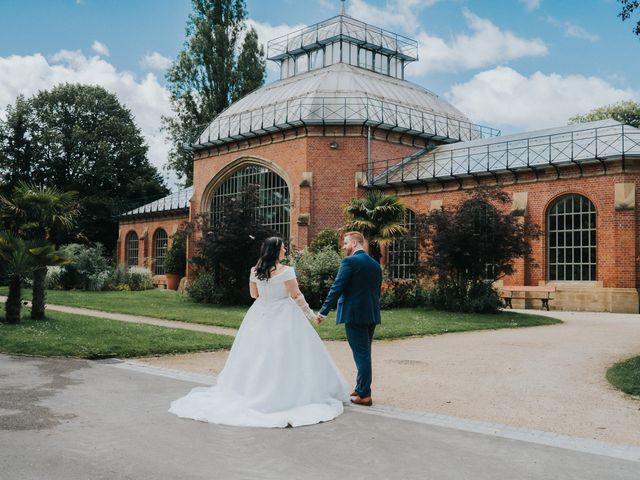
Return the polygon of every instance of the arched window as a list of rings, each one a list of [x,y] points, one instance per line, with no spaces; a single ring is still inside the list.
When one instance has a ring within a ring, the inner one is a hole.
[[[390,242],[388,248],[388,267],[391,278],[396,279],[405,279],[415,277],[418,259],[418,243],[416,223],[416,217],[413,211],[406,209],[404,225],[408,230],[408,235]]]
[[[560,198],[550,208],[547,221],[548,243],[548,279],[560,281],[596,281],[596,209],[592,202],[584,196],[576,194],[572,194]]]
[[[256,185],[259,189],[259,202],[256,213],[263,219],[264,225],[274,230],[288,243],[290,236],[290,216],[291,206],[289,190],[287,185],[283,178],[265,167],[257,165],[248,165],[236,171],[221,183],[213,194],[210,209],[210,220],[214,226],[222,217],[222,210],[227,199],[239,196],[248,185]]]
[[[165,275],[165,260],[167,248],[168,238],[166,231],[160,228],[155,231],[153,238],[153,251],[154,273],[156,275]]]
[[[135,231],[130,231],[127,235],[125,241],[125,261],[127,266],[138,266],[138,253],[139,241],[138,236]]]

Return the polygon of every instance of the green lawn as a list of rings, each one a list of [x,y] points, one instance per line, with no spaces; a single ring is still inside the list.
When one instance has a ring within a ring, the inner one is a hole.
[[[631,395],[640,396],[640,355],[615,364],[608,370],[606,376],[608,380],[612,385],[626,393]]]
[[[526,327],[557,324],[562,322],[552,318],[529,314],[523,314],[512,312],[503,312],[493,315],[488,315],[457,313],[415,308],[417,309],[401,309],[382,311],[382,322],[375,330],[375,339],[394,339],[412,336],[437,335],[446,333],[492,329]],[[335,317],[333,312],[318,328],[319,333],[324,340],[345,340],[344,325],[335,325]]]
[[[223,307],[199,304],[191,300],[188,296],[169,290],[152,289],[145,291],[134,292],[130,291],[116,291],[96,292],[47,290],[47,303],[99,310],[118,313],[122,313],[188,322],[237,328],[246,312],[246,307]],[[23,289],[23,299],[31,299],[31,290]],[[7,295],[7,287],[0,287],[0,295]]]
[[[76,357],[91,359],[114,357],[132,357],[227,349],[231,346],[234,337],[169,328],[160,327],[54,312],[47,312],[48,320],[34,321],[24,317],[19,325],[9,325],[0,323],[0,353],[44,356]],[[4,318],[4,309],[0,307],[0,319]]]
[[[246,311],[246,307],[224,307],[199,304],[176,292],[163,290],[149,290],[141,292],[93,292],[71,291],[48,291],[47,298],[48,303],[96,309],[106,311],[142,315],[188,322],[238,328]],[[551,318],[530,314],[521,314],[507,311],[494,315],[464,314],[422,309],[397,309],[382,312],[382,324],[376,331],[376,339],[386,339],[430,335],[475,330],[523,327],[557,324],[562,322]],[[319,333],[324,340],[341,340],[345,338],[343,326],[336,326],[334,312],[318,328]],[[25,289],[24,298],[30,298],[31,292]],[[0,288],[0,294],[6,294],[6,289]]]

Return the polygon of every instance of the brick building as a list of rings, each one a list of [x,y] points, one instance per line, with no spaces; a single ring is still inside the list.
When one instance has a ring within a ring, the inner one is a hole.
[[[535,263],[518,262],[516,275],[503,281],[507,284],[530,285],[552,282],[558,286],[554,308],[637,312],[639,273],[638,215],[636,207],[636,184],[640,176],[640,130],[610,120],[500,137],[498,131],[472,123],[461,111],[422,87],[404,80],[404,66],[417,59],[417,42],[342,15],[269,42],[268,58],[280,65],[281,78],[240,99],[214,119],[194,145],[194,186],[178,194],[190,204],[171,196],[123,215],[120,226],[119,263],[149,265],[162,283],[162,257],[168,238],[181,221],[203,214],[215,218],[225,197],[237,194],[246,184],[260,184],[261,212],[267,224],[299,248],[306,246],[320,229],[342,225],[342,206],[371,187],[400,195],[410,211],[406,219],[410,227],[413,215],[459,201],[477,185],[499,185],[514,196],[512,209],[542,226],[545,233],[534,246]],[[396,242],[390,249],[387,264],[394,276],[409,276],[418,255],[412,242]]]

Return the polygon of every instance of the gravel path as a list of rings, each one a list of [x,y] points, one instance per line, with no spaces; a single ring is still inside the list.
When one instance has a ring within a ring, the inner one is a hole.
[[[640,354],[640,315],[573,312],[551,312],[547,315],[559,318],[566,323],[550,326],[459,333],[401,340],[375,342],[373,351],[374,371],[373,395],[376,403],[482,421],[499,423],[615,443],[640,446],[640,400],[627,396],[611,387],[604,376],[607,368],[617,361]],[[223,368],[228,352],[214,352],[166,357],[138,359],[144,363],[198,373],[217,374]],[[355,370],[348,346],[345,342],[326,342],[327,347],[347,379],[355,379]]]

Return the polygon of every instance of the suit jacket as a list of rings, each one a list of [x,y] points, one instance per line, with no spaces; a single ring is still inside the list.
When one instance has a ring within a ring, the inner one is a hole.
[[[342,260],[337,276],[319,313],[325,317],[337,304],[337,324],[349,324],[368,325],[380,323],[380,294],[382,279],[382,270],[380,264],[362,250],[358,250],[352,255]]]

